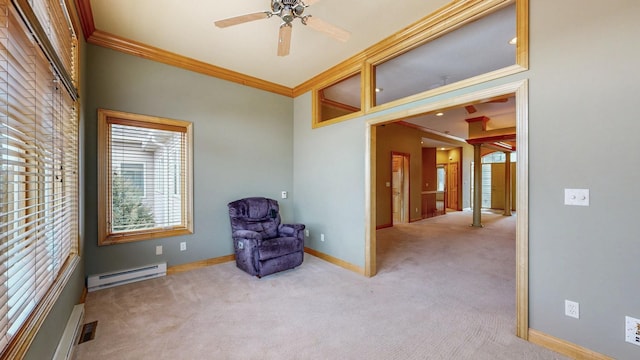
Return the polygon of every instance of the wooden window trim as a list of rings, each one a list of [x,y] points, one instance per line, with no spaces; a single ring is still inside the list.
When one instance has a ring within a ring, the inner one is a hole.
[[[360,66],[350,68],[350,71],[343,74],[338,78],[334,78],[323,83],[321,87],[320,86],[313,89],[312,94],[312,128],[317,128],[356,118],[360,117],[365,114],[364,110],[364,103],[365,93],[364,95],[365,84],[364,75]],[[360,109],[349,109],[354,111],[353,112],[327,120],[322,121],[322,104],[327,101],[324,98],[324,90],[350,78],[359,75],[360,77]]]
[[[69,72],[74,70],[72,69],[67,70],[63,62],[58,55],[56,49],[47,35],[42,25],[33,10],[28,0],[11,0],[20,13],[24,20],[29,26],[40,47],[51,63],[56,72],[60,77],[62,82],[67,90],[74,100],[77,100],[79,96],[76,86],[76,77]],[[74,38],[71,42],[75,44],[78,41]],[[73,26],[73,22],[69,25]]]
[[[99,246],[162,238],[189,234],[193,234],[193,188],[192,181],[193,177],[192,154],[192,123],[187,121],[170,119],[153,116],[129,113],[104,109],[98,109],[98,242]],[[186,223],[181,226],[176,226],[169,228],[158,228],[118,233],[112,233],[108,226],[111,216],[111,192],[109,178],[111,172],[110,168],[109,131],[111,124],[116,124],[165,130],[184,133],[186,137],[185,158],[185,172],[184,187],[181,192],[183,195],[182,206]]]
[[[362,116],[383,111],[413,102],[528,70],[529,34],[529,0],[476,0],[461,2],[452,2],[428,16],[325,72],[294,88],[292,96],[296,97],[311,89],[313,106],[312,119],[312,128],[330,125]],[[516,3],[516,33],[517,39],[515,64],[507,67],[444,86],[379,105],[375,105],[375,66],[424,44],[444,34],[454,30],[470,22],[513,3]],[[363,105],[361,112],[347,115],[326,121],[320,121],[319,112],[320,97],[321,90],[353,75],[355,66],[362,74],[362,82],[361,93]]]

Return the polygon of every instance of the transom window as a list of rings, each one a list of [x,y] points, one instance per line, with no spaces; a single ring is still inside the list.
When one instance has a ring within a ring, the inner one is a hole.
[[[99,123],[99,147],[100,161],[99,178],[104,180],[101,185],[99,196],[99,219],[100,245],[141,240],[192,233],[191,146],[191,123],[189,122],[100,109],[98,113]]]

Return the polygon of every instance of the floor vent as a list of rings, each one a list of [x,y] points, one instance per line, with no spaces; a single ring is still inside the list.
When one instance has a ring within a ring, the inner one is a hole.
[[[84,320],[84,304],[75,305],[69,318],[66,326],[55,353],[52,359],[55,360],[68,360],[73,359],[73,357],[76,345],[76,340],[80,331],[81,325]]]
[[[95,338],[95,334],[98,322],[99,321],[95,321],[93,322],[87,323],[83,326],[82,330],[78,344],[93,340]]]
[[[166,263],[159,263],[136,268],[89,276],[87,282],[88,291],[90,292],[111,287],[149,279],[164,276],[166,275]]]

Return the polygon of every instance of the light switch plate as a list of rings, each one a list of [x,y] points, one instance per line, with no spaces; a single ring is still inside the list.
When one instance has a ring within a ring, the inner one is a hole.
[[[589,189],[564,189],[564,204],[574,206],[589,206]]]
[[[281,198],[283,199],[285,199],[289,196],[288,195],[287,191],[282,191],[281,194]]]

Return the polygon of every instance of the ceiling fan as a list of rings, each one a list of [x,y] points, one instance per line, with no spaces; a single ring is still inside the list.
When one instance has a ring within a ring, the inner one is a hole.
[[[308,26],[317,31],[323,32],[340,41],[346,42],[350,36],[349,32],[314,17],[303,14],[306,8],[321,0],[271,0],[271,11],[267,11],[252,13],[220,20],[213,23],[218,27],[223,28],[248,22],[277,16],[282,19],[283,23],[280,26],[278,41],[278,48],[277,52],[278,56],[285,56],[289,54],[290,50],[292,23],[295,19],[300,19],[302,24]]]

